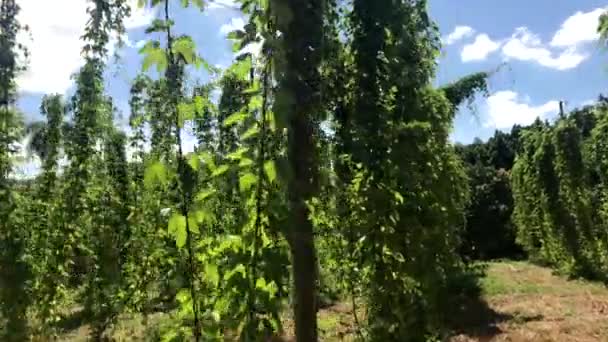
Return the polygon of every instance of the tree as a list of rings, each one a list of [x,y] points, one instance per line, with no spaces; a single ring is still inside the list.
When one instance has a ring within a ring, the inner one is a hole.
[[[285,117],[288,124],[288,157],[291,173],[288,185],[289,197],[291,231],[289,237],[292,254],[295,298],[294,309],[297,341],[317,341],[316,304],[316,289],[317,269],[313,229],[306,203],[316,194],[317,168],[314,135],[315,129],[313,125],[315,112],[320,109],[320,81],[318,69],[321,61],[321,49],[323,18],[325,5],[323,0],[290,0],[288,1],[274,1],[272,5],[278,30],[282,32],[280,43],[283,60],[278,59],[275,64],[275,76],[279,83],[275,112]]]
[[[15,79],[19,72],[23,71],[25,66],[18,63],[18,53],[27,53],[21,45],[17,43],[16,38],[19,32],[23,29],[17,19],[20,8],[14,0],[1,0],[0,5],[0,306],[2,317],[6,322],[2,338],[8,341],[21,341],[27,339],[28,333],[26,312],[29,304],[29,297],[27,293],[27,282],[30,277],[30,269],[27,257],[27,232],[23,216],[20,196],[13,190],[12,169],[12,158],[21,135],[22,123],[21,114],[15,109],[16,93]]]

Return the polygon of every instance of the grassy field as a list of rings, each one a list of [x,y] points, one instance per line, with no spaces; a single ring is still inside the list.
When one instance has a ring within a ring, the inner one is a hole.
[[[454,317],[454,333],[447,342],[465,342],[480,341],[515,342],[532,341],[537,342],[560,341],[577,342],[608,341],[608,290],[603,285],[575,280],[571,280],[552,274],[551,270],[524,262],[494,262],[487,265],[486,276],[482,281],[484,301],[462,306]],[[354,341],[356,336],[350,305],[343,303],[319,311],[320,341]],[[144,341],[143,334],[146,327],[139,316],[123,316],[113,334],[116,341]],[[65,324],[61,340],[70,342],[85,341],[88,333],[88,326],[75,321]],[[157,326],[167,320],[166,314],[154,314],[149,317],[148,328]],[[287,335],[292,331],[292,324],[287,318],[285,326]]]

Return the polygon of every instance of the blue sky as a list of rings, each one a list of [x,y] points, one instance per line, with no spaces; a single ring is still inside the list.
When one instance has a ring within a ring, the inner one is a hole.
[[[478,137],[485,139],[493,134],[495,129],[509,129],[515,123],[528,124],[538,116],[549,119],[556,116],[559,100],[565,100],[568,110],[593,100],[608,86],[608,52],[599,47],[595,30],[599,13],[608,5],[606,1],[588,0],[519,0],[499,1],[477,0],[429,0],[430,14],[439,25],[444,45],[437,72],[436,84],[440,85],[471,73],[496,69],[501,64],[506,63],[490,80],[490,97],[478,98],[473,105],[473,112],[464,108],[456,119],[452,137],[455,141],[467,143]],[[21,37],[31,47],[30,71],[19,79],[20,99],[18,104],[28,120],[40,119],[38,108],[41,96],[46,93],[60,93],[70,95],[73,91],[73,83],[69,76],[82,64],[79,38],[86,22],[86,0],[17,0],[22,8],[21,21],[31,26],[31,37]],[[193,8],[179,10],[178,1],[173,0],[178,33],[186,33],[194,37],[201,55],[211,64],[224,67],[230,64],[233,55],[224,36],[229,29],[243,24],[239,12],[232,8],[232,0],[217,0],[203,13]],[[115,100],[124,117],[128,117],[128,103],[129,83],[140,69],[139,47],[148,39],[144,32],[145,27],[157,14],[153,9],[138,9],[127,22],[127,45],[118,51],[121,57],[119,63],[111,63],[106,76],[107,91]]]
[[[430,14],[438,22],[444,41],[444,56],[440,59],[437,75],[438,84],[451,81],[467,74],[482,70],[492,70],[506,61],[506,66],[490,79],[491,97],[477,100],[474,106],[475,115],[464,109],[456,119],[453,137],[456,141],[468,143],[475,137],[486,138],[494,133],[494,129],[508,129],[515,123],[526,124],[531,122],[538,116],[549,119],[554,118],[558,110],[558,100],[566,101],[567,110],[596,99],[608,87],[608,52],[599,46],[595,30],[598,16],[607,5],[607,1],[587,0],[520,0],[498,1],[476,0],[457,1],[449,0],[430,0]]]

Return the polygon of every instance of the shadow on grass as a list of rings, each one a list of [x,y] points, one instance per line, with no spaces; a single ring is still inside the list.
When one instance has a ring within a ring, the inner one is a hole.
[[[449,309],[447,313],[446,323],[453,336],[464,335],[478,339],[482,341],[488,340],[504,332],[499,328],[499,323],[510,322],[517,324],[522,324],[533,321],[538,321],[543,319],[543,315],[532,315],[514,314],[498,312],[491,308],[487,302],[483,297],[480,283],[486,272],[487,268],[487,263],[470,265],[469,268],[456,282],[452,292]]]
[[[61,333],[69,333],[89,324],[93,323],[93,317],[81,307],[74,307],[70,312],[63,315],[53,326]],[[177,308],[177,304],[173,301],[162,298],[153,298],[148,304],[144,306],[143,311],[147,314],[152,314],[164,312],[169,312]]]
[[[481,298],[469,298],[464,300],[456,307],[454,307],[448,320],[448,326],[452,332],[452,335],[465,335],[469,337],[480,338],[491,338],[504,332],[499,327],[499,323],[511,322],[517,324],[523,324],[529,322],[543,320],[543,315],[537,315],[510,314],[498,312],[489,307],[488,303]]]

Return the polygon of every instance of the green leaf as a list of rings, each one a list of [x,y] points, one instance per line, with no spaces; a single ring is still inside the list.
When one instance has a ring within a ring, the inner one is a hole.
[[[266,290],[266,280],[263,278],[258,278],[256,281],[256,289]]]
[[[239,184],[240,190],[244,192],[249,190],[257,181],[257,177],[252,173],[246,173],[239,178]]]
[[[191,233],[199,233],[199,221],[196,216],[195,214],[189,214],[188,217],[188,227]]]
[[[239,167],[243,167],[241,168],[247,167],[253,164],[253,160],[252,160],[249,158],[242,158],[239,163]]]
[[[202,159],[204,163],[212,172],[216,170],[217,167],[216,167],[213,156],[207,151],[199,153],[200,160],[201,159]]]
[[[271,131],[275,132],[277,129],[277,120],[274,118],[276,117],[274,111],[270,110],[267,110],[266,117],[266,119],[269,125]]]
[[[205,5],[204,0],[193,0],[193,3],[202,10],[204,9]]]
[[[187,64],[193,64],[195,57],[195,50],[196,48],[192,38],[185,36],[187,37],[181,37],[173,42],[172,50],[175,54],[179,54],[183,57]]]
[[[216,177],[221,175],[228,171],[229,170],[229,166],[227,165],[220,165],[216,170],[212,172],[212,177]]]
[[[394,195],[396,200],[401,204],[405,203],[404,202],[404,199],[402,195],[399,192],[395,191],[394,190]]]
[[[204,98],[201,96],[195,96],[193,100],[194,107],[194,111],[195,111],[200,114],[204,113],[207,108],[209,104],[208,99]]]
[[[144,55],[142,66],[143,71],[147,71],[152,65],[156,65],[158,72],[162,72],[166,69],[168,64],[167,57],[164,50],[159,47],[157,42],[149,41],[139,52]]]
[[[159,184],[164,186],[167,182],[168,177],[166,168],[164,164],[159,161],[155,161],[146,167],[144,175],[144,184],[147,188],[151,188]]]
[[[263,105],[263,100],[262,96],[258,96],[253,96],[250,100],[249,104],[248,105],[249,110],[252,111],[261,109]]]
[[[200,161],[199,156],[194,153],[191,153],[189,157],[188,163],[193,170],[198,171],[200,167]]]
[[[241,147],[234,151],[232,152],[227,155],[226,156],[227,159],[232,160],[238,160],[242,159],[244,154],[248,152],[249,148],[245,147]]]
[[[191,296],[189,291],[185,289],[181,289],[176,295],[176,297],[175,297],[178,302],[181,305],[188,303],[191,301]]]
[[[173,236],[176,242],[177,248],[181,248],[185,245],[187,237],[186,224],[186,218],[182,215],[174,213],[169,220],[168,229],[169,234]]]
[[[244,265],[242,264],[238,264],[235,268],[231,270],[226,273],[224,278],[227,280],[230,280],[233,276],[237,274],[241,274],[242,278],[245,279],[246,277],[246,269]]]
[[[236,30],[228,33],[226,38],[230,40],[240,40],[244,38],[246,34],[243,30]]]
[[[276,170],[274,161],[269,160],[264,163],[264,170],[267,177],[270,183],[273,183],[276,179]]]
[[[245,58],[245,59],[238,62],[234,64],[231,68],[231,70],[234,74],[236,76],[241,79],[247,79],[249,78],[249,74],[252,66],[251,62],[251,58]]]
[[[184,126],[185,121],[192,120],[194,117],[195,112],[194,105],[190,103],[186,103],[182,102],[183,103],[179,103],[177,108],[178,114],[178,123],[180,128],[183,128]]]
[[[256,79],[251,86],[247,89],[243,91],[243,94],[249,95],[258,93],[261,90],[261,86],[260,81]]]
[[[195,211],[191,214],[191,215],[193,219],[197,222],[197,226],[199,224],[204,224],[204,223],[208,224],[212,223],[213,218],[213,214],[209,211],[205,209],[200,209]]]
[[[196,196],[196,201],[202,202],[212,195],[216,193],[216,189],[208,189],[198,193]]]
[[[220,279],[217,265],[213,264],[206,264],[205,267],[205,276],[207,280],[215,286],[216,286],[220,283],[219,282]]]
[[[237,112],[229,116],[224,120],[223,125],[226,127],[228,127],[240,122],[241,122],[248,117],[248,113],[244,112]]]
[[[222,296],[216,301],[214,305],[214,309],[219,312],[227,312],[228,309],[230,305],[230,300],[228,297],[224,296]]]
[[[258,134],[260,130],[257,125],[251,127],[242,135],[241,139],[246,140]]]

